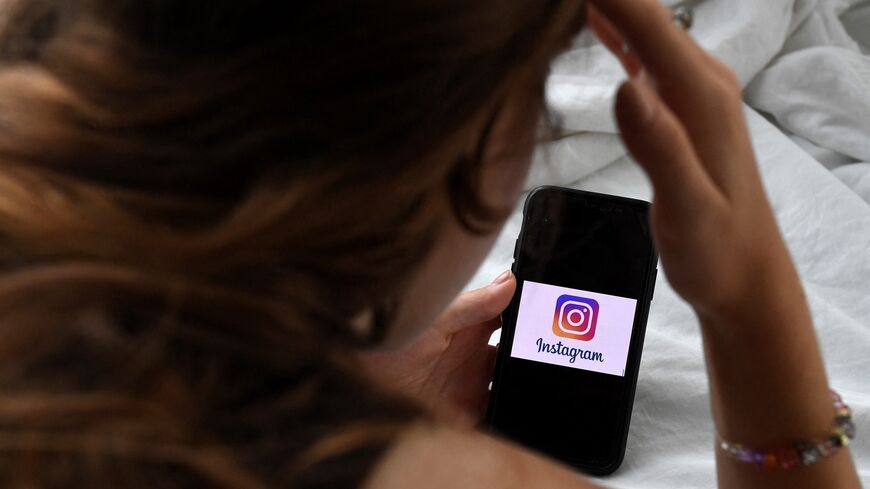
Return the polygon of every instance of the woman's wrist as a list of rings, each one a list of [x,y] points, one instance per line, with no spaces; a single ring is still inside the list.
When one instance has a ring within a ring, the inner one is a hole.
[[[836,392],[832,391],[832,401],[834,412],[831,429],[823,434],[786,445],[785,443],[776,447],[748,447],[741,444],[728,441],[718,437],[717,443],[720,450],[727,455],[741,462],[761,466],[769,470],[788,469],[815,464],[844,448],[848,447],[856,433],[851,411],[848,406]]]
[[[706,333],[715,334],[733,334],[744,336],[744,328],[775,328],[778,332],[783,328],[812,328],[812,319],[800,279],[788,253],[784,248],[780,253],[772,253],[767,257],[758,257],[738,266],[741,275],[738,279],[724,279],[728,283],[717,297],[707,303],[693,306]]]
[[[829,389],[819,348],[806,302],[798,284],[784,284],[780,290],[752,290],[741,308],[732,308],[728,314],[716,315],[699,314],[710,379],[715,421],[719,434],[729,440],[753,446],[770,446],[814,436],[828,428],[833,416],[829,398]]]

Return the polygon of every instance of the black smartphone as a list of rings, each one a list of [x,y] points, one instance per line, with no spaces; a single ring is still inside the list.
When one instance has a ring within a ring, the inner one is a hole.
[[[648,312],[655,284],[657,259],[648,225],[648,202],[557,187],[539,187],[527,196],[521,233],[516,242],[513,268],[518,284],[513,300],[502,316],[503,322],[487,417],[490,428],[505,437],[549,455],[592,475],[605,475],[617,470],[624,456]]]

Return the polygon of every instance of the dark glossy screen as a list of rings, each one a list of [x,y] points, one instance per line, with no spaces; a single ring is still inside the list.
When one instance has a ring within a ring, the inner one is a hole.
[[[624,445],[652,283],[656,263],[647,220],[647,204],[639,201],[553,188],[543,188],[533,192],[526,205],[526,215],[515,258],[518,288],[511,305],[503,316],[504,324],[489,416],[492,427],[509,438],[581,467],[605,467],[618,463]],[[518,309],[526,281],[636,300],[637,307],[627,320],[625,336],[627,355],[623,375],[602,373],[585,370],[572,363],[573,368],[511,357]]]

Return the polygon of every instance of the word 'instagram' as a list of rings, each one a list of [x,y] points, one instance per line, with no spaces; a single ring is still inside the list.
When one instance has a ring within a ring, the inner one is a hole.
[[[569,363],[573,364],[578,357],[585,360],[604,362],[604,357],[602,353],[589,350],[584,350],[577,348],[572,348],[559,342],[555,344],[551,344],[544,342],[543,338],[537,338],[536,345],[539,353],[544,352],[563,356],[570,357]]]

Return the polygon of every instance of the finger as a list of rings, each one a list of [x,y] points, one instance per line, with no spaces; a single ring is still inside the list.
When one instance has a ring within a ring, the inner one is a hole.
[[[591,0],[592,4],[607,20],[611,27],[621,35],[655,79],[667,80],[671,84],[679,84],[683,90],[695,90],[695,85],[689,82],[700,67],[707,65],[707,55],[691,39],[684,31],[673,24],[671,11],[659,4],[657,0]]]
[[[636,54],[629,49],[626,49],[627,44],[620,33],[616,29],[593,5],[587,3],[587,23],[599,39],[619,60],[630,77],[634,77],[638,75],[641,69],[641,64]]]
[[[481,325],[495,329],[493,320],[497,321],[500,315],[510,302],[516,287],[516,281],[513,274],[509,274],[500,282],[496,282],[485,287],[464,293],[457,297],[436,322],[434,326],[446,334],[452,334],[470,326]]]
[[[742,166],[753,163],[740,102],[740,85],[734,74],[726,67],[707,54],[681,29],[674,26],[670,11],[660,5],[654,0],[592,0],[617,31],[629,41],[632,50],[638,54],[644,70],[652,79],[658,92],[671,111],[683,125],[702,163],[714,181],[728,196],[745,187],[739,179],[749,173]]]
[[[682,125],[650,87],[638,80],[630,80],[622,85],[617,93],[616,106],[616,119],[629,152],[648,174],[655,190],[656,204],[665,212],[678,219],[697,219],[711,201],[721,194],[702,166]]]

